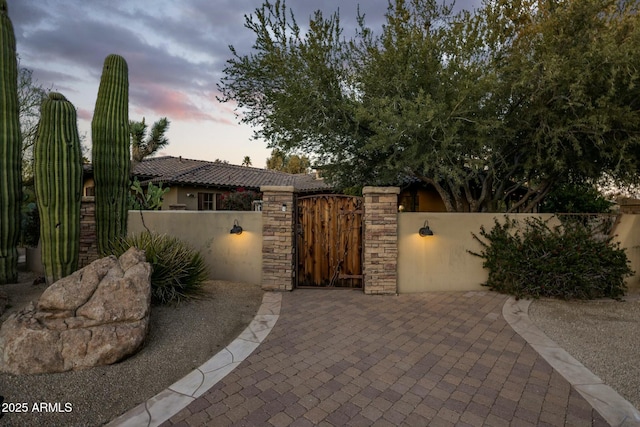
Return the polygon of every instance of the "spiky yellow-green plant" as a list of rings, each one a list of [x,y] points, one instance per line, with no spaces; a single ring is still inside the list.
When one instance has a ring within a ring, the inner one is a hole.
[[[151,283],[152,301],[157,304],[165,304],[200,297],[203,293],[202,287],[203,283],[208,277],[208,270],[205,262],[201,254],[187,243],[175,237],[151,232],[144,232],[137,234],[131,235],[113,242],[111,252],[118,257],[131,247],[135,247],[145,251],[146,258],[152,267]]]

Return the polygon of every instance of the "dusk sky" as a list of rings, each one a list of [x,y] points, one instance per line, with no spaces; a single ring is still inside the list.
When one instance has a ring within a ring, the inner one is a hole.
[[[172,122],[168,134],[170,145],[159,154],[213,161],[218,158],[239,165],[245,156],[250,156],[254,167],[264,167],[270,152],[265,142],[251,139],[252,129],[245,125],[239,125],[233,111],[234,104],[217,102],[217,84],[220,80],[225,63],[231,56],[228,46],[232,44],[240,54],[248,53],[254,41],[253,33],[244,28],[244,15],[251,14],[262,4],[262,0],[183,0],[179,2],[163,0],[8,0],[9,16],[14,26],[21,66],[32,70],[34,79],[46,89],[53,89],[65,95],[78,109],[80,135],[86,135],[86,145],[90,145],[91,137],[90,126],[104,60],[111,53],[119,54],[127,60],[129,68],[129,116],[131,120],[141,120],[144,116],[148,125],[165,116]],[[348,36],[354,27],[358,2],[370,28],[378,29],[382,26],[388,0],[325,0],[321,2],[290,0],[286,5],[293,9],[299,24],[303,25],[318,7],[328,14],[340,8],[341,22]],[[457,7],[467,7],[478,2],[473,0],[458,0]]]

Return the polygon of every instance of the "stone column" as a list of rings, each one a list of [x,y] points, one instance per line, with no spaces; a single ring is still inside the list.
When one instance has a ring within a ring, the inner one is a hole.
[[[364,203],[364,242],[363,255],[364,293],[369,294],[397,294],[397,260],[398,256],[397,239],[398,205],[397,198],[400,191],[399,187],[363,187]]]
[[[97,244],[97,240],[95,216],[95,197],[82,197],[81,203],[80,226],[80,238],[79,259],[78,268],[81,268],[89,264],[93,261],[99,258]]]
[[[262,281],[263,290],[280,291],[289,291],[293,289],[294,247],[294,186],[264,186],[259,189],[263,194],[262,214],[263,218]]]

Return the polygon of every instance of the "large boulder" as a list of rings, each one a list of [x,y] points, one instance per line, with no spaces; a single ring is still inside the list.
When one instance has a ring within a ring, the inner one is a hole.
[[[0,327],[0,371],[16,374],[31,374],[69,371],[114,363],[133,354],[141,348],[148,330],[151,298],[151,268],[143,251],[131,248],[118,259],[114,256],[99,259],[82,269],[56,282],[44,291],[37,303],[31,303],[21,311],[10,316]]]

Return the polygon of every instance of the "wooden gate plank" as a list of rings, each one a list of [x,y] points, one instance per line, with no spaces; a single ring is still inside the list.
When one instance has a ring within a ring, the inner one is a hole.
[[[297,251],[297,285],[319,287],[362,287],[362,264],[361,260],[362,240],[362,198],[338,195],[319,195],[299,198],[297,202]]]

